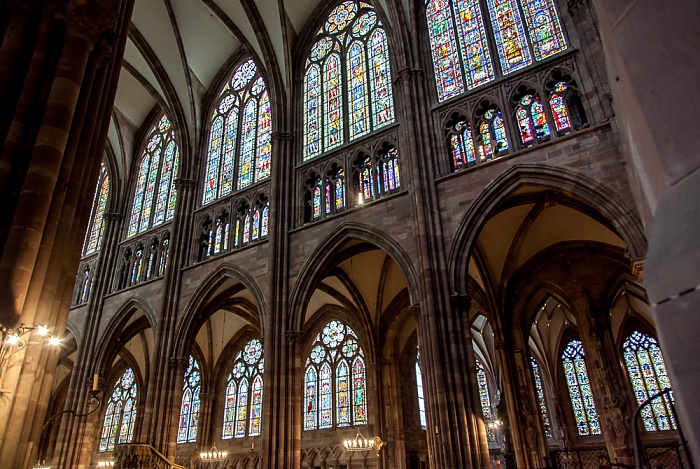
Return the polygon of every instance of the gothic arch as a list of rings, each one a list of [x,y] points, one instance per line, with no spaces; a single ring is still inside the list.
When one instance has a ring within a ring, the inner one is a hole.
[[[485,223],[494,215],[501,204],[516,190],[525,185],[533,185],[568,192],[588,205],[596,208],[616,230],[618,235],[626,244],[632,259],[642,258],[646,252],[647,240],[642,231],[641,222],[635,212],[614,192],[586,175],[564,168],[560,168],[539,164],[516,164],[506,171],[475,199],[465,216],[461,219],[448,255],[449,275],[452,291],[461,292],[467,283],[467,272],[469,255]]]
[[[221,265],[208,275],[188,302],[176,327],[176,340],[174,346],[174,356],[184,356],[188,353],[197,331],[207,317],[215,311],[210,311],[212,299],[218,289],[228,280],[239,281],[243,288],[250,291],[255,301],[258,314],[257,323],[259,330],[263,331],[265,304],[262,292],[252,276],[237,266],[227,263]]]
[[[410,304],[417,304],[419,300],[419,285],[413,264],[407,254],[396,241],[378,229],[357,223],[345,222],[336,228],[326,239],[321,242],[314,252],[307,260],[301,270],[291,291],[289,307],[290,311],[287,330],[299,331],[304,329],[304,311],[317,283],[332,265],[344,244],[354,239],[365,241],[377,247],[389,255],[399,267],[405,279],[409,294]]]

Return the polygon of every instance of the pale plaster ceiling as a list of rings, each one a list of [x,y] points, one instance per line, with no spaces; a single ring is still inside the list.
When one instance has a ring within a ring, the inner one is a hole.
[[[289,95],[292,75],[291,58],[299,38],[315,27],[321,10],[328,8],[329,3],[318,0],[136,0],[118,86],[112,126],[123,126],[123,122],[115,121],[114,116],[118,114],[132,126],[127,129],[110,128],[109,143],[117,156],[118,167],[122,180],[128,180],[138,146],[126,144],[118,139],[133,140],[135,132],[149,124],[148,119],[154,109],[163,109],[171,117],[176,114],[181,116],[191,138],[189,144],[195,149],[201,138],[203,123],[202,115],[207,91],[218,84],[217,79],[233,58],[243,53],[250,53],[263,69],[266,77],[278,76],[283,95]],[[388,3],[393,3],[393,14],[407,15],[409,0],[379,0],[372,2],[379,11],[388,12]],[[391,16],[385,17],[388,27]]]

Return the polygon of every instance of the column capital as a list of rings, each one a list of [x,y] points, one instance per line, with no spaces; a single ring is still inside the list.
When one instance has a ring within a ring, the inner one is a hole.
[[[123,214],[116,212],[105,212],[103,216],[104,220],[109,221],[120,221],[124,218]]]
[[[299,330],[289,330],[285,332],[285,336],[287,340],[288,343],[297,343],[303,340],[306,336],[306,335],[303,331]]]
[[[590,6],[590,0],[567,0],[567,7],[570,13],[574,14],[573,13],[583,7],[587,7]]]
[[[293,134],[289,132],[284,132],[276,131],[272,133],[272,141],[275,142],[283,141],[286,142],[291,142],[295,139]]]
[[[421,80],[425,78],[425,72],[421,69],[413,69],[408,67],[398,71],[397,76],[395,80],[395,85],[402,85],[406,83],[409,83],[414,80]]]
[[[184,367],[188,364],[189,360],[189,357],[170,357],[169,359],[169,363],[171,367],[176,368]]]
[[[459,294],[455,293],[450,296],[451,304],[454,310],[461,312],[468,313],[473,301],[471,296],[467,294]]]
[[[116,24],[118,16],[118,11],[112,7],[112,3],[107,0],[71,0],[68,5],[67,14],[67,36],[79,36],[84,38],[89,42],[94,44],[102,34],[113,29]]]
[[[179,177],[174,180],[176,188],[179,191],[187,189],[194,188],[195,186],[195,181],[192,179],[186,178],[181,178]]]

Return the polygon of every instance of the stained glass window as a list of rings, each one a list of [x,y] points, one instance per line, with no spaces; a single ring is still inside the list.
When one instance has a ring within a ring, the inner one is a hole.
[[[532,366],[538,400],[545,436],[551,439],[552,435],[546,404],[544,392],[538,364],[534,357],[530,357],[531,364]]]
[[[241,438],[248,436],[256,436],[260,434],[262,409],[264,362],[262,342],[256,338],[246,343],[243,350],[239,351],[234,361],[233,369],[229,375],[227,384],[222,435],[222,439]]]
[[[671,386],[661,351],[655,339],[639,331],[635,331],[623,342],[623,352],[627,371],[633,387],[637,403],[640,404],[652,396]],[[655,399],[641,410],[646,431],[668,430],[675,429],[676,425],[672,417],[669,399],[665,396]]]
[[[476,157],[473,138],[470,124],[464,120],[456,124],[450,136],[450,141],[453,160],[453,168],[457,170],[475,163],[476,161]]]
[[[270,100],[266,84],[255,63],[249,59],[238,67],[224,86],[218,100],[218,104],[211,117],[207,160],[202,203],[207,204],[217,199],[228,195],[235,189],[240,190],[260,181],[267,179],[270,175],[272,129]]]
[[[506,134],[504,121],[499,110],[490,109],[484,113],[484,117],[479,126],[480,141],[479,146],[479,152],[481,160],[485,160],[504,153],[508,150],[508,142]]]
[[[184,376],[183,387],[183,393],[180,416],[177,443],[195,442],[197,438],[198,422],[200,407],[201,377],[200,368],[198,362],[190,354],[187,368]]]
[[[372,165],[372,160],[368,157],[364,161],[358,168],[358,183],[359,189],[358,203],[361,204],[372,200],[374,196],[374,185]]]
[[[104,215],[109,192],[109,178],[104,161],[101,166],[100,173],[94,195],[91,213],[82,251],[84,255],[89,255],[100,249],[104,225]]]
[[[567,46],[553,0],[508,0],[487,0],[487,15],[490,20],[485,19],[480,0],[426,0],[426,16],[439,102],[443,101],[491,81],[496,77],[496,70],[491,57],[488,31],[493,32],[494,49],[497,53],[500,74],[506,75],[531,64],[534,59],[538,61],[564,50]]]
[[[309,430],[367,424],[366,371],[364,353],[358,342],[357,334],[349,327],[336,319],[326,324],[313,342],[310,354],[306,361],[304,403],[304,429]]]
[[[516,116],[520,130],[521,140],[524,145],[528,145],[536,141],[543,141],[549,138],[551,134],[549,126],[544,110],[544,107],[537,96],[527,95],[521,99],[520,103],[516,109]]]
[[[488,383],[484,367],[482,363],[477,359],[476,361],[477,377],[477,381],[483,416],[487,432],[487,437],[489,441],[495,441],[495,435],[492,428],[489,424],[493,418],[493,415],[490,400]]]
[[[549,102],[552,112],[557,130],[560,134],[565,132],[571,129],[571,124],[567,108],[565,103],[564,96],[567,90],[567,85],[563,82],[559,82],[555,86],[550,95]]]
[[[415,367],[417,390],[418,402],[419,418],[422,429],[426,430],[427,426],[425,404],[424,397],[423,382],[421,369],[419,363],[420,354],[417,355]]]
[[[116,444],[129,443],[133,440],[134,426],[136,421],[137,411],[138,391],[133,368],[127,368],[123,374],[115,384],[111,397],[107,405],[99,447],[99,452],[112,451]]]
[[[601,429],[591,389],[584,358],[585,354],[581,341],[577,340],[572,340],[565,349],[562,356],[564,370],[579,436],[601,434]]]
[[[321,28],[307,58],[304,75],[304,160],[309,159],[394,122],[394,107],[387,37],[382,24],[372,6],[358,0],[345,0],[334,8]]]
[[[179,167],[179,149],[176,142],[174,130],[167,116],[162,116],[160,120],[150,131],[137,174],[136,184],[127,234],[129,237],[170,220],[173,218],[177,198],[174,180],[178,173]]]
[[[381,182],[380,186],[384,193],[392,192],[400,187],[398,152],[395,148],[392,148],[380,157],[379,161],[380,171],[379,175],[381,178]]]

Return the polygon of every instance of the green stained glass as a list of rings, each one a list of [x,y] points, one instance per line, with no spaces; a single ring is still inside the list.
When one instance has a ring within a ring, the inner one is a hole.
[[[577,340],[573,340],[567,346],[562,355],[563,365],[579,436],[592,435],[601,434],[601,430],[599,420],[595,406],[584,358],[585,355],[582,343]]]

